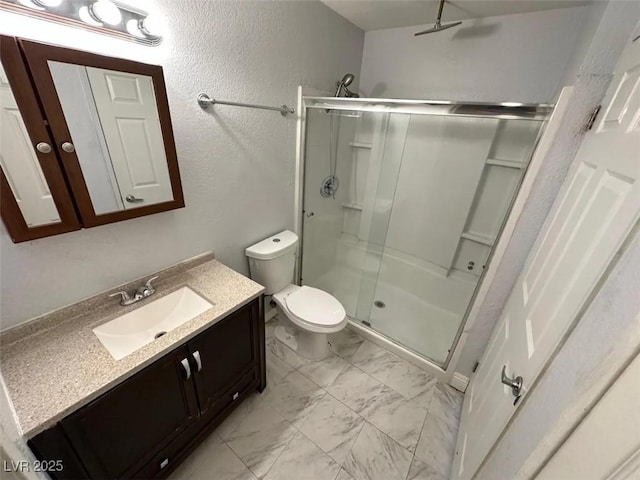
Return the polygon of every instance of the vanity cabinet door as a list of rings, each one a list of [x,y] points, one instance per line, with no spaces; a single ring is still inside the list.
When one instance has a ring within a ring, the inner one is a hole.
[[[193,386],[192,377],[188,378],[182,362],[188,355],[187,347],[183,346],[170,353],[62,421],[62,426],[92,479],[130,478],[141,468],[146,465],[173,440],[190,426],[198,417],[197,403]],[[170,463],[172,459],[168,459],[166,465]]]
[[[230,315],[188,343],[189,350],[194,364],[196,390],[202,415],[213,416],[233,400],[234,391],[230,393],[229,402],[217,401],[222,397],[229,394],[229,390],[237,386],[239,391],[251,383],[254,378],[258,355],[258,302],[255,301]]]

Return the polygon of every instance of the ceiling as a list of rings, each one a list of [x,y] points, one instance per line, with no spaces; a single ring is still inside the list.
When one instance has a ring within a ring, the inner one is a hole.
[[[326,5],[365,31],[418,25],[433,24],[437,15],[439,0],[321,0]],[[447,0],[444,9],[443,22],[530,12],[585,5],[598,0]]]

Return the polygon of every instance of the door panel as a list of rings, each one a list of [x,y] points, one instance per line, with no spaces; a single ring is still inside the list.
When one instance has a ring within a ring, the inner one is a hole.
[[[139,206],[172,201],[173,196],[163,144],[159,118],[152,78],[148,76],[133,75],[128,73],[88,67],[87,72],[103,131],[122,197],[125,208],[138,208]],[[130,203],[125,199],[129,195],[145,200],[141,203]]]
[[[15,38],[0,36],[0,182],[2,218],[14,243],[79,229],[80,227],[45,121],[39,107]],[[48,152],[35,149],[38,144],[50,147]]]
[[[182,347],[142,371],[61,422],[63,427],[92,478],[128,478],[145,464],[160,450],[187,428],[199,416],[192,381],[186,379],[181,360],[187,358],[187,347]]]
[[[204,415],[220,395],[233,386],[244,373],[257,363],[257,302],[252,302],[218,323],[188,343],[193,366],[196,388],[201,411]],[[201,369],[195,359],[196,351],[199,356]]]
[[[470,393],[464,408],[452,478],[468,479],[473,476],[515,410],[513,406],[514,397],[509,387],[501,384],[501,370],[504,365],[508,376],[521,375],[524,379],[522,395],[526,395],[593,290],[640,215],[640,42],[629,45],[621,57],[612,84],[603,101],[603,114],[592,130],[587,133],[562,190],[556,201],[556,207],[535,252],[531,255],[507,302],[493,337],[470,387]]]
[[[49,188],[32,145],[25,125],[3,68],[0,63],[0,120],[2,140],[0,142],[0,162],[5,176],[26,223],[30,227],[60,222],[60,218]]]

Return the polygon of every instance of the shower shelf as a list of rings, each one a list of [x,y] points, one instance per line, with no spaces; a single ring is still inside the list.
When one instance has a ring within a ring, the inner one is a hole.
[[[349,142],[349,145],[354,148],[370,149],[372,148],[372,144],[371,143],[359,142]]]
[[[526,166],[522,162],[510,160],[505,160],[489,158],[485,161],[487,165],[501,166],[503,167],[519,169],[522,169]]]
[[[361,211],[363,210],[363,206],[358,204],[352,203],[343,203],[341,207],[346,208]]]
[[[471,233],[467,232],[463,232],[461,236],[462,238],[491,247],[495,246],[494,245],[494,239],[481,235]]]

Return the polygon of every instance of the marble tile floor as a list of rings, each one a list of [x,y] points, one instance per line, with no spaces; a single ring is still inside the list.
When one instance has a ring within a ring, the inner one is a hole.
[[[277,318],[267,323],[267,387],[262,394],[254,394],[243,402],[172,475],[171,480],[445,480],[449,478],[463,397],[461,393],[446,385],[439,383],[429,374],[382,348],[346,329],[330,337],[331,355],[318,363],[305,360],[276,340],[272,335]]]

